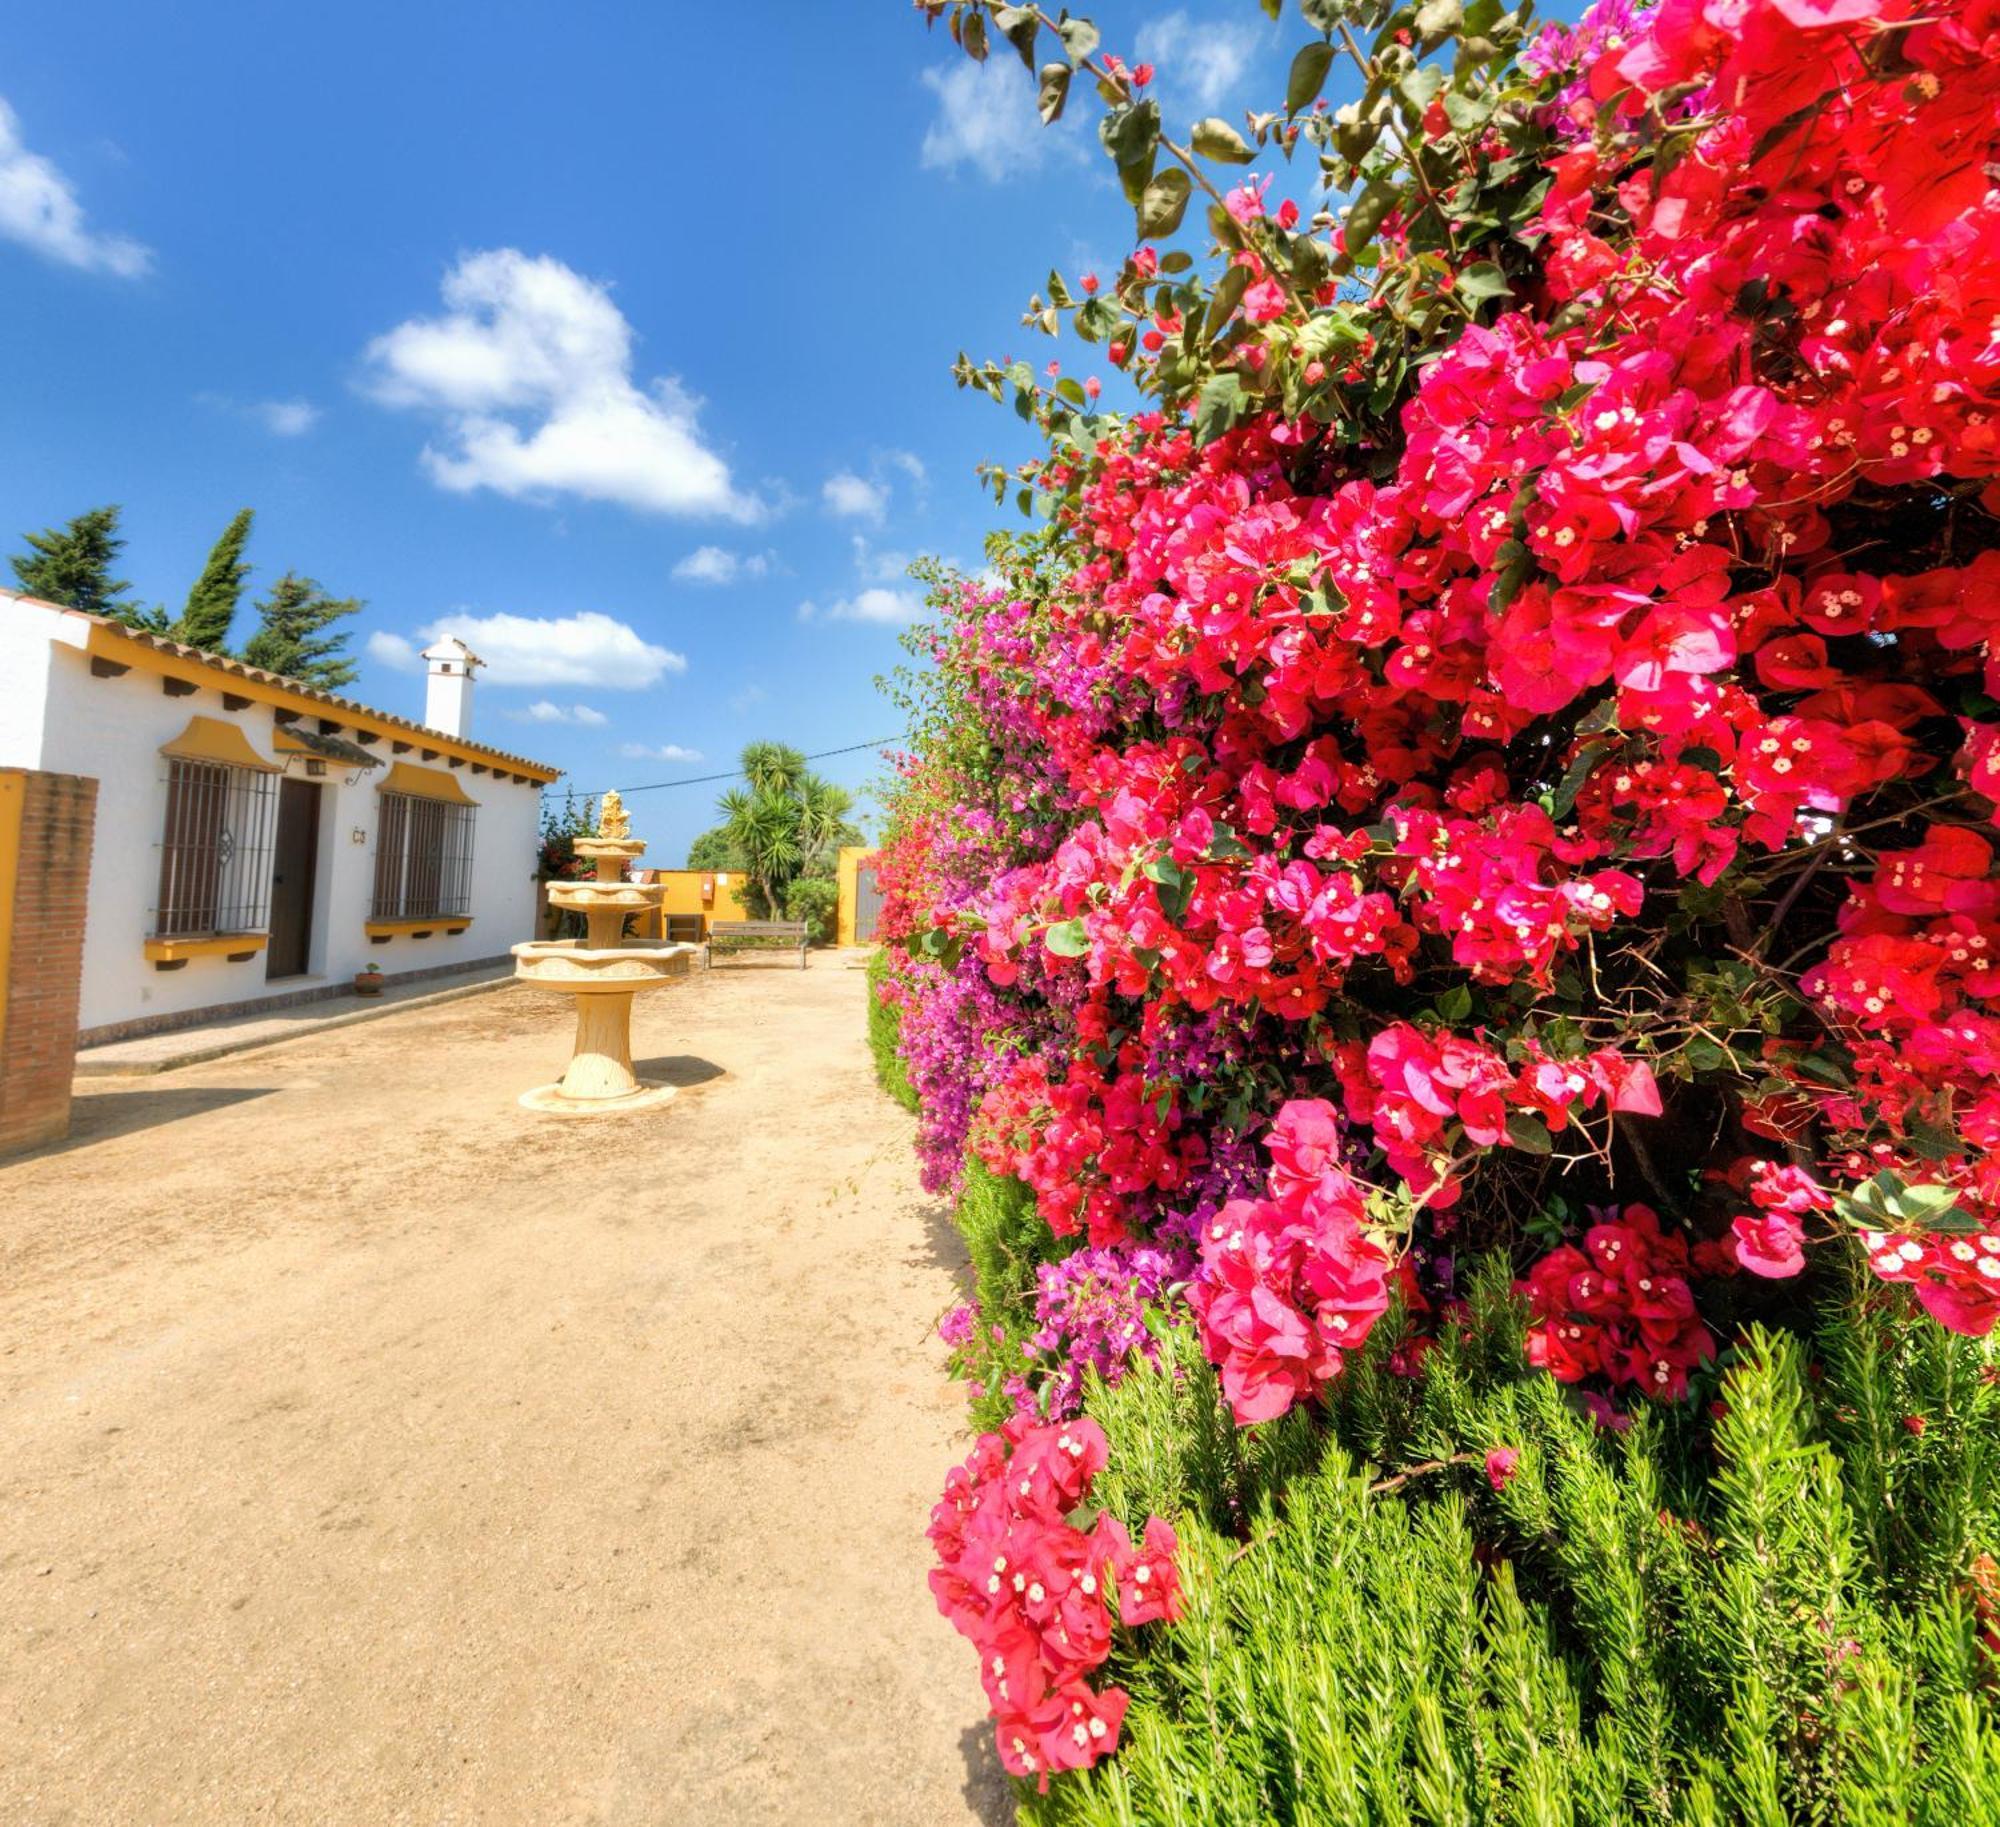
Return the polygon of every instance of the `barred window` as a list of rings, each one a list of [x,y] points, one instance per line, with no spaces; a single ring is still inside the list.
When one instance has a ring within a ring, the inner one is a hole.
[[[379,794],[378,835],[371,918],[381,919],[422,919],[469,916],[471,912],[471,879],[475,807],[424,796],[385,792]]]
[[[154,935],[165,938],[260,932],[267,928],[277,776],[211,761],[168,758],[167,800]]]

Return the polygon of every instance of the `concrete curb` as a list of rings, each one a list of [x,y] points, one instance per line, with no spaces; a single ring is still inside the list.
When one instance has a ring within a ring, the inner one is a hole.
[[[160,1059],[141,1062],[93,1061],[88,1050],[78,1054],[72,1071],[77,1078],[118,1078],[151,1076],[233,1055],[283,1045],[345,1026],[362,1023],[413,1010],[435,1006],[513,986],[517,980],[511,974],[387,1002],[377,1006],[359,1007],[304,1023],[294,1031],[190,1046],[187,1050]],[[200,1030],[190,1030],[191,1040]]]

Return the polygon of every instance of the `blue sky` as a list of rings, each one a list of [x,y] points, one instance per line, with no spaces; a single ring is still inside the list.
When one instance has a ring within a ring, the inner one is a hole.
[[[1130,218],[1094,145],[1094,99],[1051,135],[1035,126],[1027,74],[1004,49],[979,71],[896,0],[770,0],[723,9],[676,4],[350,3],[322,8],[69,0],[0,19],[0,399],[0,539],[111,500],[123,503],[136,593],[177,608],[217,531],[240,506],[256,507],[252,591],[289,567],[369,602],[356,633],[363,700],[409,715],[423,699],[407,657],[444,621],[486,655],[475,734],[565,768],[585,790],[708,775],[755,737],[829,750],[892,733],[898,720],[874,689],[915,596],[901,569],[919,551],[976,564],[984,531],[1006,517],[975,484],[973,464],[1029,449],[1012,415],[951,385],[953,354],[1050,356],[1017,318],[1050,266],[1111,272],[1130,245]],[[1177,7],[1086,6],[1112,50],[1157,58],[1170,125],[1272,96],[1301,25],[1267,25],[1254,0]],[[666,864],[709,822],[715,787],[637,794],[634,822]],[[864,753],[826,762],[832,777],[861,787],[880,767]]]

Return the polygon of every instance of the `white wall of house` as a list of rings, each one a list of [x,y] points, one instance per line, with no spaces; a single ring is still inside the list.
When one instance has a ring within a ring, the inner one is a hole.
[[[45,727],[48,675],[53,663],[53,644],[64,639],[66,622],[72,644],[87,639],[87,625],[53,613],[34,603],[0,602],[0,766],[39,768]]]
[[[269,979],[265,952],[242,961],[199,955],[163,971],[146,954],[146,940],[155,930],[169,767],[159,751],[198,715],[234,723],[264,759],[288,764],[293,778],[304,778],[304,762],[275,752],[273,706],[260,700],[234,712],[223,705],[227,676],[188,695],[167,696],[160,676],[136,664],[120,677],[98,678],[74,638],[87,638],[88,624],[35,603],[0,602],[0,763],[92,776],[99,782],[86,929],[80,1026],[87,1029],[273,996],[346,979],[372,961],[388,974],[492,958],[533,935],[540,787],[461,768],[450,771],[476,805],[470,923],[464,932],[371,939],[366,931],[374,880],[379,784],[394,760],[418,761],[418,754],[393,757],[388,739],[373,745],[383,765],[354,779],[339,761],[328,761],[322,779],[308,974]],[[47,674],[39,691],[32,682],[38,654]]]

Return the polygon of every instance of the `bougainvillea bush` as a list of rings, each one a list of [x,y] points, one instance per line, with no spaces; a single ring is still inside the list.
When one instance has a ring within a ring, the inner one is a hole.
[[[975,1482],[1160,1369],[1191,1338],[1230,1421],[1337,1452],[1341,1391],[1391,1313],[1385,1372],[1420,1392],[1464,1332],[1473,1264],[1500,1261],[1514,1285],[1519,1364],[1588,1426],[1666,1454],[1692,1520],[1750,1450],[1742,1379],[1766,1378],[1754,1411],[1789,1429],[1798,1405],[1767,1392],[1912,1315],[1960,1341],[1938,1413],[1895,1417],[1969,1440],[2000,1302],[2000,891],[1993,864],[2000,716],[2000,7],[1987,0],[1603,0],[1575,25],[1536,28],[1491,0],[1305,0],[1283,98],[1182,132],[1088,22],[980,0],[922,5],[969,56],[1023,58],[1048,118],[1094,97],[1139,243],[1115,275],[1050,275],[1023,328],[1083,341],[1083,371],[962,360],[958,375],[1040,427],[1047,455],[989,478],[1040,522],[994,544],[984,580],[939,580],[883,877],[892,1000],[933,1190],[1015,1182],[1048,1240],[1035,1280],[947,1322],[996,1431],[966,1471]],[[1060,1791],[1134,1732],[1185,1728],[1189,1694],[1113,1685],[1122,1657],[1180,1641],[1193,1572],[1167,1605],[1054,1664],[1042,1649],[1033,1705],[995,1699],[1008,1768]],[[1380,1467],[1429,1551],[1463,1554],[1470,1604],[1514,1604],[1513,1538],[1466,1502],[1539,1449],[1503,1439],[1427,1457],[1413,1422],[1350,1444]],[[1767,1792],[1739,1770],[1722,1818],[1881,1819],[1777,1744],[1831,1725],[1775,1665]],[[1980,1521],[1867,1651],[1921,1685],[1918,1611],[1976,1615]],[[1644,1598],[1664,1632],[1720,1626],[1723,1613],[1670,1581]],[[1946,1694],[1976,1759],[1994,1726],[1983,1672]],[[1042,1552],[1106,1592],[1106,1568],[1059,1534]],[[983,1665],[1030,1652],[1021,1619],[982,1641]],[[1535,1592],[1559,1632],[1590,1599]],[[1864,1533],[1896,1490],[1848,1498]],[[1650,1491],[1660,1459],[1603,1462]],[[1691,1710],[1666,1737],[1692,1748],[1708,1729]],[[1827,1595],[1824,1655],[1847,1653]],[[1283,1467],[1332,1475],[1296,1443]],[[1634,1818],[1679,1818],[1634,1794]]]

